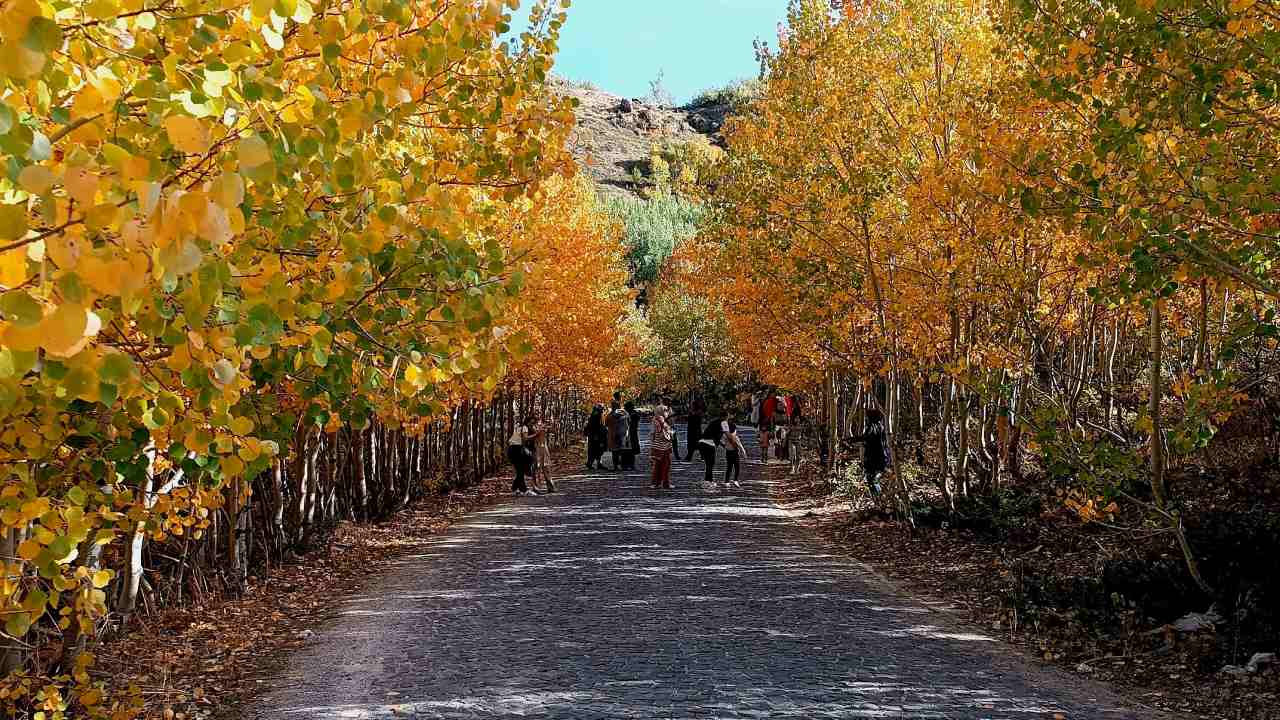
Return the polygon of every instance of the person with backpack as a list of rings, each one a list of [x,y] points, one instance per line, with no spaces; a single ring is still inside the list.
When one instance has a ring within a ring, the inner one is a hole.
[[[879,409],[871,408],[866,411],[866,425],[863,433],[849,438],[849,443],[864,443],[864,470],[870,491],[873,496],[878,496],[881,490],[880,480],[889,466],[889,461],[886,426],[883,414]]]

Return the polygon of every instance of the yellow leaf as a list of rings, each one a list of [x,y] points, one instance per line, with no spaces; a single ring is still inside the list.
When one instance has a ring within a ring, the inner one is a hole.
[[[119,215],[120,210],[114,203],[100,203],[92,208],[86,215],[86,224],[89,228],[101,230],[111,228],[115,223]]]
[[[93,707],[101,704],[103,699],[103,694],[101,690],[94,688],[80,694],[79,699],[80,704],[87,707]]]
[[[4,328],[2,343],[8,349],[24,352],[31,352],[39,349],[42,336],[42,332],[39,324],[24,326],[13,323]]]
[[[244,200],[244,181],[238,173],[225,173],[214,181],[210,190],[210,196],[215,202],[224,208],[230,209],[239,206]]]
[[[25,203],[0,205],[0,240],[11,241],[21,239],[27,234],[28,228],[27,212]]]
[[[92,18],[101,20],[111,18],[118,14],[119,6],[111,0],[92,0],[85,8],[86,13]]]
[[[238,144],[238,158],[242,168],[251,169],[262,165],[272,160],[270,149],[266,142],[260,137],[253,135],[240,140]]]
[[[97,570],[92,577],[92,587],[101,589],[108,585],[112,577],[112,572],[108,570]]]
[[[18,554],[21,558],[29,561],[34,559],[39,555],[43,547],[36,539],[29,538],[20,544],[18,550]]]
[[[82,167],[72,167],[65,172],[64,183],[69,195],[79,203],[83,205],[95,205],[99,179],[97,175]]]
[[[19,173],[18,182],[22,189],[34,195],[42,195],[53,185],[56,179],[52,171],[41,165],[29,165]]]
[[[208,151],[209,145],[209,131],[205,123],[195,118],[184,115],[174,115],[165,119],[164,126],[172,144],[180,151],[190,154],[202,154]]]
[[[0,284],[7,288],[17,287],[27,280],[27,254],[24,248],[18,248],[0,254]]]
[[[141,262],[131,262],[125,259],[111,260],[90,256],[84,259],[77,268],[77,273],[89,286],[102,295],[119,296],[140,288],[145,280],[146,266]]]
[[[245,468],[244,462],[239,458],[235,456],[223,456],[220,461],[220,466],[224,475],[234,477],[241,475]]]
[[[22,42],[11,39],[8,41],[0,44],[0,73],[6,74],[16,78],[29,78],[40,74],[46,62],[45,54],[27,48]]]
[[[73,355],[83,348],[88,339],[97,333],[100,328],[100,321],[95,314],[89,312],[81,305],[74,303],[64,303],[57,308],[40,323],[41,337],[40,344],[52,355],[66,357]]]
[[[76,232],[65,232],[48,238],[45,242],[45,247],[48,255],[59,268],[66,270],[74,268],[78,265],[85,246],[84,239]]]

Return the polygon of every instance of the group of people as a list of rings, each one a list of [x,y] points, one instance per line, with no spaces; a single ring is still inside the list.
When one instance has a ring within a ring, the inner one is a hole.
[[[634,470],[636,458],[640,450],[639,436],[640,416],[632,400],[622,403],[621,392],[615,393],[608,412],[601,403],[595,405],[584,430],[587,440],[587,457],[586,468],[591,469],[605,469],[603,459],[607,451],[611,456],[611,469],[615,471],[624,470]]]
[[[610,455],[610,471],[635,470],[640,447],[639,435],[640,415],[633,401],[622,402],[621,393],[615,393],[607,411],[601,403],[595,405],[584,429],[587,442],[587,469],[603,469],[606,452]],[[718,448],[725,449],[725,470],[723,480],[717,485],[740,487],[741,463],[748,458],[748,452],[739,435],[737,423],[728,416],[714,416],[704,424],[705,404],[698,398],[691,403],[687,420],[685,461],[692,461],[695,453],[704,463],[704,482],[709,485],[714,482]],[[547,426],[535,415],[516,426],[510,440],[508,455],[515,470],[512,491],[517,494],[537,495],[538,491],[529,487],[541,475],[545,483],[545,492],[556,492],[550,472],[550,455]],[[672,463],[680,457],[674,413],[665,399],[654,407],[650,444],[651,486],[655,489],[670,489]],[[753,402],[752,420],[760,430],[761,460],[767,463],[780,442],[787,442],[787,427],[779,427],[778,419],[793,427],[800,416],[798,399],[772,396],[760,402]],[[880,494],[880,480],[890,464],[885,423],[882,412],[873,408],[867,410],[865,432],[848,438],[846,442],[864,444],[864,468],[871,493]],[[793,463],[798,453],[791,452]]]
[[[551,493],[557,491],[550,472],[551,458],[549,442],[549,427],[536,415],[531,415],[516,425],[509,440],[508,451],[508,458],[514,469],[512,492],[519,495],[539,495],[539,491],[528,486],[530,481],[535,485],[540,474],[545,484],[544,492]]]
[[[713,484],[718,447],[724,447],[726,462],[724,478],[718,485],[740,487],[741,463],[749,455],[739,435],[737,423],[726,417],[715,417],[703,425],[705,406],[698,398],[691,404],[686,433],[687,454],[683,460],[692,461],[695,452],[704,464],[704,483]],[[652,488],[671,489],[670,472],[674,458],[679,456],[676,429],[672,421],[673,413],[665,402],[655,407],[653,436],[651,442]]]

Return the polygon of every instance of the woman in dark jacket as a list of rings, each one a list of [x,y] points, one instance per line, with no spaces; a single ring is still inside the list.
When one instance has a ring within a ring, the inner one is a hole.
[[[880,478],[888,468],[889,462],[887,443],[887,432],[883,415],[880,410],[871,407],[866,414],[866,427],[864,433],[849,438],[849,442],[864,442],[864,470],[872,495],[880,494]]]
[[[624,469],[635,470],[636,464],[636,459],[640,449],[639,436],[640,415],[632,401],[627,401],[623,406],[629,418],[628,429],[628,446],[625,458]]]
[[[603,419],[604,408],[601,404],[596,404],[584,429],[584,434],[587,439],[587,459],[586,468],[591,469],[603,469],[602,459],[607,447],[607,431]]]
[[[698,450],[697,446],[701,438],[703,429],[702,422],[705,405],[700,397],[694,397],[687,419],[686,446],[687,450],[686,461],[691,461]]]
[[[717,448],[721,443],[722,437],[728,429],[728,422],[714,416],[706,425],[702,431],[701,436],[696,445],[696,449],[704,464],[704,483],[710,485],[713,481],[714,470],[717,454]]]

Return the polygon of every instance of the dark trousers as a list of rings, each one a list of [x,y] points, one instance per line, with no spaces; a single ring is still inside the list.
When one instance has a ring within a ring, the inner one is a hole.
[[[611,450],[612,466],[613,470],[625,469],[626,458],[629,451],[625,449],[617,449],[612,451]]]
[[[687,453],[685,457],[686,461],[692,460],[701,436],[702,424],[702,416],[698,415],[692,415],[688,418],[686,438],[686,445]]]
[[[598,440],[588,440],[588,449],[587,466],[600,465],[605,451],[605,443]]]
[[[705,465],[704,478],[704,483],[712,483],[716,458],[716,446],[699,443],[697,447],[700,456]]]
[[[530,463],[528,458],[526,449],[520,445],[509,445],[508,452],[508,458],[511,462],[515,471],[515,475],[512,486],[512,491],[522,493],[528,491],[526,480],[526,476],[530,468]]]
[[[726,450],[725,484],[729,483],[732,477],[733,481],[739,480],[740,476],[740,462],[739,453],[735,450]]]

